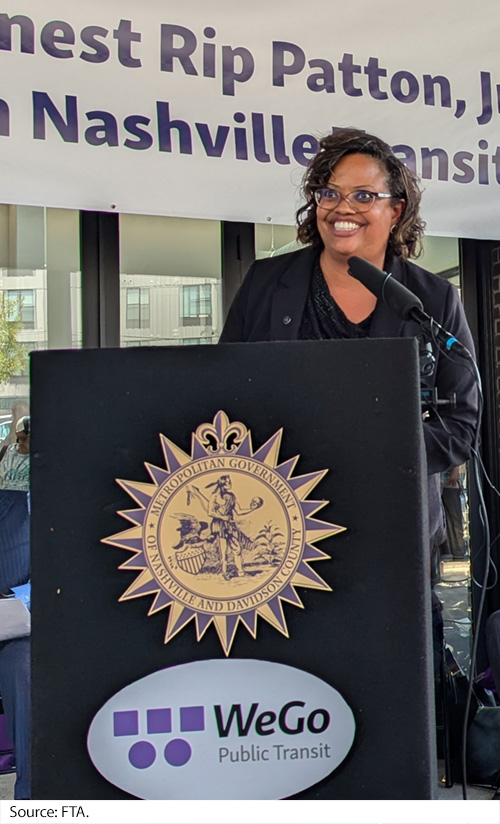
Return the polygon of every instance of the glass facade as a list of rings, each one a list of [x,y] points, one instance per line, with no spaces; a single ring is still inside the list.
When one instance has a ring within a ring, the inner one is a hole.
[[[13,440],[11,424],[29,411],[29,355],[31,351],[50,348],[73,348],[81,346],[81,291],[79,213],[75,210],[51,209],[41,207],[0,204],[0,305],[3,310],[0,314],[0,335],[10,334],[16,357],[0,373],[0,443]]]
[[[222,326],[221,251],[220,222],[215,221],[136,215],[120,215],[120,337],[122,346],[211,344],[217,342]]]

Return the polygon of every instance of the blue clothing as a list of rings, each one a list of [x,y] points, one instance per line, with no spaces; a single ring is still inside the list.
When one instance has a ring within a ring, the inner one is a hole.
[[[14,793],[15,799],[30,799],[30,793],[30,637],[22,637],[0,642],[0,689],[5,715],[8,733],[13,743],[16,761],[16,781]]]
[[[0,694],[2,698],[8,732],[14,745],[16,764],[16,781],[14,794],[16,799],[30,799],[30,637],[22,637],[0,642]],[[0,489],[0,592],[16,587],[22,587],[21,593],[16,593],[26,604],[26,599],[22,595],[23,585],[27,584],[30,574],[29,517],[29,493],[25,491]]]
[[[28,493],[24,491],[0,489],[0,592],[27,583],[30,577],[30,548],[29,543],[30,533],[28,502]]]

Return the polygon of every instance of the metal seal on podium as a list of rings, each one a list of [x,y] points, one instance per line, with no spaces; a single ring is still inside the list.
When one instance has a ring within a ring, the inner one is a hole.
[[[166,468],[145,464],[153,483],[116,480],[139,507],[119,512],[133,527],[103,539],[103,543],[126,549],[132,556],[118,568],[137,571],[137,577],[121,597],[122,601],[149,595],[154,596],[148,615],[169,607],[165,644],[194,619],[198,642],[213,623],[225,654],[229,655],[239,624],[243,624],[255,639],[257,632],[257,616],[262,618],[288,638],[288,631],[283,608],[283,601],[304,608],[296,587],[330,590],[328,585],[309,565],[330,557],[313,544],[346,529],[313,517],[328,501],[309,500],[308,496],[329,470],[321,470],[304,475],[293,476],[299,455],[279,464],[279,452],[283,430],[279,430],[253,452],[251,432],[242,422],[230,422],[224,411],[218,411],[212,423],[202,423],[193,434],[191,455],[187,454],[166,437],[160,434]]]

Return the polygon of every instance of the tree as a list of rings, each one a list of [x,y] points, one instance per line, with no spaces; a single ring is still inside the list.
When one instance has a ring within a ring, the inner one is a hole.
[[[8,381],[13,374],[18,374],[25,368],[27,360],[27,354],[24,346],[18,339],[19,332],[24,328],[20,318],[21,306],[17,300],[8,300],[4,292],[0,292],[0,384]]]

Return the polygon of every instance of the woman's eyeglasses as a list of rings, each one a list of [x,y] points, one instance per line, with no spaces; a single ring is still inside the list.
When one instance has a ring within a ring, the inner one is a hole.
[[[338,190],[327,188],[322,188],[314,191],[314,197],[318,205],[322,208],[330,210],[338,207],[343,200],[347,202],[351,209],[358,212],[366,212],[371,209],[377,199],[392,198],[391,193],[380,193],[367,190],[358,190],[351,192],[344,196]]]

